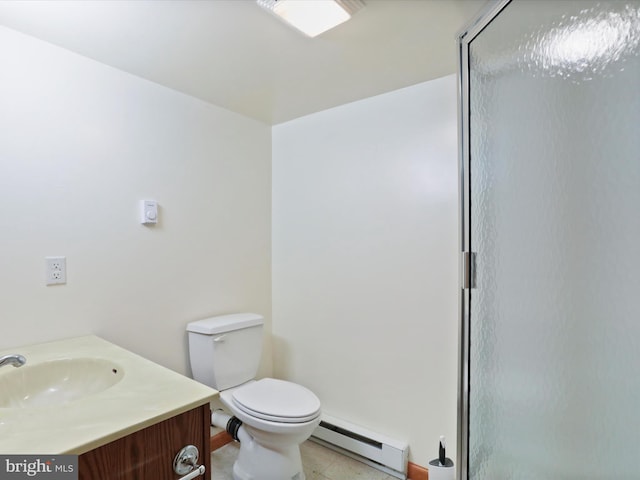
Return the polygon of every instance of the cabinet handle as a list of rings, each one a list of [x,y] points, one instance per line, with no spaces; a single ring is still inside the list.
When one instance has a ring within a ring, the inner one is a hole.
[[[173,469],[176,474],[181,475],[187,475],[178,480],[188,480],[204,474],[205,467],[201,465],[197,465],[199,454],[197,447],[193,445],[187,445],[180,450],[176,455],[173,462]]]
[[[201,466],[196,467],[193,471],[185,476],[177,480],[190,480],[195,478],[204,474],[206,470],[204,465],[199,465]]]

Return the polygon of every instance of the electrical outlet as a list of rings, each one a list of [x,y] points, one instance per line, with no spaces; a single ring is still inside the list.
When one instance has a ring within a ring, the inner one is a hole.
[[[62,256],[58,256],[56,257],[45,257],[46,267],[46,285],[66,284],[66,257]]]

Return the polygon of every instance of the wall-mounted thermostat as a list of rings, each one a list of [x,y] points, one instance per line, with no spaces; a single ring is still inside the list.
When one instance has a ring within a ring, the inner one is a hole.
[[[141,224],[156,224],[158,220],[158,209],[157,202],[152,200],[143,200],[141,203]]]

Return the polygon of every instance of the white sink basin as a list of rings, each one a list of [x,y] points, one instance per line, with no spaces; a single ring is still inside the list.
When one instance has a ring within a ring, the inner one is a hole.
[[[122,380],[124,372],[120,366],[113,362],[96,358],[80,358],[51,360],[30,365],[27,356],[27,365],[20,367],[4,366],[0,372],[0,408],[54,407],[62,405],[105,390]]]

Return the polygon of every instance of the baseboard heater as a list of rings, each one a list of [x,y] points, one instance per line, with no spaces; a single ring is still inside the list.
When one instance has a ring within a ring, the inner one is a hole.
[[[330,416],[323,414],[321,422],[312,435],[311,440],[372,466],[402,480],[406,479],[409,445],[405,442],[398,441]]]

